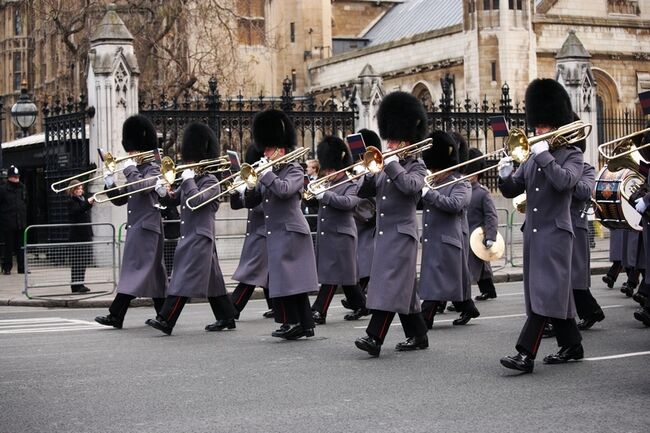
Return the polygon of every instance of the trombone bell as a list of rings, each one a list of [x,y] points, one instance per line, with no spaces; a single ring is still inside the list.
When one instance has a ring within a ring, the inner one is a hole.
[[[530,153],[530,144],[525,131],[519,128],[512,128],[508,136],[506,144],[508,149],[508,153],[513,159],[519,163],[521,163],[527,159]]]

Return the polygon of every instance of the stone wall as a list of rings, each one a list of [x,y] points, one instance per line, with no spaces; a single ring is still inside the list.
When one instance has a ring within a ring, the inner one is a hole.
[[[378,19],[381,16],[393,6],[390,2],[386,2],[350,0],[351,1],[337,1],[332,3],[332,33],[333,37],[359,37],[369,29]]]

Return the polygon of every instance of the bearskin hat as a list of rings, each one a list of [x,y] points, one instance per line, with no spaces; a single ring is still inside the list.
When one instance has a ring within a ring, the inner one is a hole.
[[[20,176],[20,174],[19,170],[16,166],[12,165],[11,165],[8,170],[7,173],[7,177],[16,177]]]
[[[484,158],[468,164],[467,163],[465,173],[469,174],[484,169],[486,166],[486,159]],[[477,148],[470,148],[468,151],[468,160],[469,160],[483,156],[483,153]]]
[[[123,147],[126,152],[142,152],[156,149],[158,146],[157,134],[154,126],[148,118],[142,115],[133,115],[126,119],[123,125],[122,132],[122,143]]]
[[[244,159],[244,162],[251,165],[260,160],[264,154],[260,149],[258,149],[256,145],[252,144],[247,147],[247,148]]]
[[[330,169],[339,170],[352,164],[352,158],[350,150],[343,140],[334,136],[325,136],[321,142],[317,145],[317,156],[322,170],[323,169]]]
[[[377,114],[377,120],[381,138],[388,140],[406,141],[412,143],[414,143],[422,140],[426,134],[427,128],[427,119],[425,110],[421,102],[414,96],[408,93],[400,91],[396,91],[385,96],[380,104]]]
[[[458,150],[458,145],[448,133],[440,130],[435,130],[429,136],[432,140],[432,147],[423,151],[422,158],[428,169],[435,170],[445,169],[459,163]]]
[[[288,151],[294,150],[296,143],[296,133],[293,123],[287,115],[282,111],[275,109],[269,109],[264,111],[257,113],[253,120],[253,138],[256,146],[263,152],[266,147],[279,148],[284,148]]]
[[[381,141],[378,135],[373,131],[365,128],[358,131],[362,136],[363,139],[366,146],[367,147],[373,146],[381,150]]]
[[[198,161],[216,158],[218,154],[217,136],[207,124],[196,122],[190,124],[186,127],[184,132],[180,150],[184,161]]]
[[[540,125],[547,125],[556,128],[571,123],[573,118],[573,112],[569,95],[561,84],[552,79],[535,79],[528,85],[525,95],[525,102],[526,120],[529,128],[534,128]]]

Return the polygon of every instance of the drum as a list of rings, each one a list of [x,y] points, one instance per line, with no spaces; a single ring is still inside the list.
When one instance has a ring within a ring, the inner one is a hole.
[[[610,229],[624,229],[642,231],[641,220],[641,216],[631,204],[627,201],[626,197],[629,197],[637,187],[637,185],[643,185],[645,182],[643,178],[632,170],[625,168],[615,172],[609,171],[606,165],[598,174],[596,181],[596,186],[594,192],[594,199],[597,204],[595,211],[596,218],[601,221],[602,225]]]

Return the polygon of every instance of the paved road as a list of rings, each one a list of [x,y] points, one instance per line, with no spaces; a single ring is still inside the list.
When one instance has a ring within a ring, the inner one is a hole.
[[[326,326],[317,327],[316,337],[308,341],[285,342],[269,337],[276,325],[260,316],[265,309],[263,301],[252,301],[234,332],[204,333],[203,326],[212,320],[208,304],[188,304],[171,338],[142,324],[146,318],[154,316],[150,308],[132,308],[121,331],[95,326],[91,320],[104,309],[44,309],[32,307],[0,307],[0,433],[43,432],[175,432],[284,432],[649,432],[650,424],[644,410],[650,394],[650,330],[632,318],[635,304],[617,291],[604,288],[599,277],[594,279],[594,293],[605,308],[606,320],[584,334],[587,361],[561,366],[542,365],[542,355],[556,351],[555,340],[544,340],[534,374],[520,376],[499,366],[498,358],[511,352],[524,318],[520,283],[498,284],[499,299],[478,304],[483,315],[463,328],[450,325],[456,313],[441,314],[429,336],[430,350],[400,354],[392,349],[403,337],[399,324],[391,328],[380,359],[372,359],[354,347],[353,340],[362,334],[366,321],[344,323],[338,296],[335,300]],[[604,357],[623,354],[638,354],[613,359]]]

